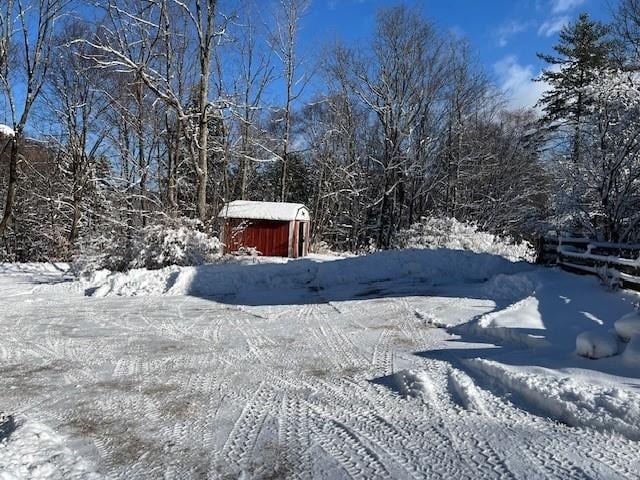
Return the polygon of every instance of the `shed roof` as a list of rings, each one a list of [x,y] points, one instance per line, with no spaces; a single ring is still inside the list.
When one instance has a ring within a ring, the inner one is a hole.
[[[309,211],[303,204],[295,203],[253,201],[237,200],[228,203],[223,207],[218,216],[222,218],[250,219],[255,219],[281,221],[291,221],[295,220],[302,221],[309,221],[310,217]]]

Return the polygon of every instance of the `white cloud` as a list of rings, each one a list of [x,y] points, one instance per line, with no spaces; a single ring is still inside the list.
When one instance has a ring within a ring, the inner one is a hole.
[[[585,0],[551,0],[552,8],[552,13],[556,14],[566,12],[575,8],[579,6],[585,2]]]
[[[544,36],[549,37],[560,32],[564,26],[568,24],[570,20],[569,16],[561,16],[559,17],[555,17],[548,20],[541,24],[538,30],[538,34]]]
[[[495,31],[498,41],[498,45],[501,47],[505,47],[512,36],[522,32],[529,28],[529,25],[530,24],[513,20],[502,25]]]
[[[534,71],[533,65],[521,65],[518,61],[517,57],[513,55],[508,55],[493,65],[494,70],[498,78],[500,87],[508,97],[509,103],[512,108],[533,108],[544,92],[548,89],[548,85],[543,82],[535,82],[533,78],[539,76]]]

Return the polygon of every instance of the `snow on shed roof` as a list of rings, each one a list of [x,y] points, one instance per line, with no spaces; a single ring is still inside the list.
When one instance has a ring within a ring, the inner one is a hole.
[[[14,130],[10,127],[6,125],[2,124],[0,124],[0,138],[3,137],[7,137],[11,138],[15,136],[15,134]]]
[[[248,219],[274,220],[277,221],[291,221],[295,220],[302,221],[309,221],[310,217],[308,209],[302,204],[294,203],[252,201],[236,200],[225,205],[219,213],[218,217],[225,218]]]

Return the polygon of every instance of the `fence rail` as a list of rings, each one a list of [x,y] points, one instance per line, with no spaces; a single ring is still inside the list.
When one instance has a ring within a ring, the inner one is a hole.
[[[599,242],[583,238],[546,236],[541,238],[538,248],[538,263],[545,264],[556,264],[566,270],[578,273],[598,275],[607,281],[620,283],[624,287],[640,291],[640,244],[623,244]]]

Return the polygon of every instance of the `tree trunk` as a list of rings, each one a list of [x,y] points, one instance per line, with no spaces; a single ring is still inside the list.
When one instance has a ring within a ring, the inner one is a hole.
[[[198,179],[197,192],[197,208],[199,220],[204,223],[207,219],[207,192],[208,170],[208,123],[206,120],[206,113],[202,113],[200,119],[198,141],[198,167],[197,175]],[[206,111],[206,102],[203,102],[205,109]]]
[[[20,136],[18,132],[16,132],[16,136],[12,140],[9,168],[9,176],[5,206],[5,207],[2,219],[0,222],[0,237],[4,236],[5,233],[10,221],[15,201],[18,178],[17,170],[18,158],[18,145]]]

